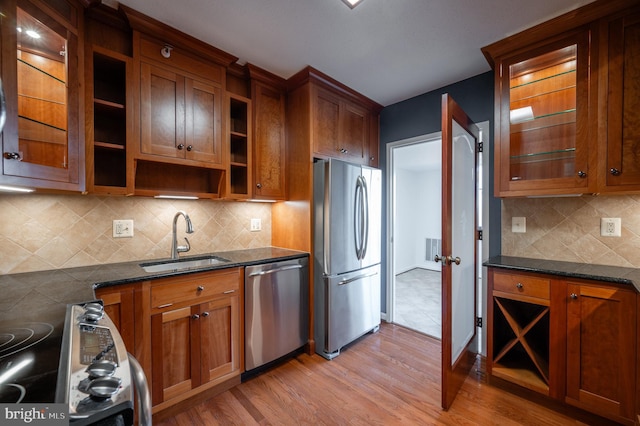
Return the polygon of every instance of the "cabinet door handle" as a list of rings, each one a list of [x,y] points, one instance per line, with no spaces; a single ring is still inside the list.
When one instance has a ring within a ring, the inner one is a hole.
[[[20,153],[16,152],[5,152],[4,154],[4,158],[10,160],[16,160],[20,161],[22,159]]]
[[[194,314],[190,317],[195,320],[196,320],[200,318],[200,315],[196,314]]]
[[[166,303],[168,304],[164,304],[157,307],[159,309],[165,308],[169,307],[173,305],[173,303]]]
[[[193,147],[192,145],[188,145],[187,147],[187,151],[192,151]]]
[[[570,296],[570,298],[575,300],[576,298],[577,300],[578,296],[576,293],[571,293]]]
[[[261,183],[257,183],[256,186],[259,190],[260,189],[262,188],[262,184]]]
[[[523,288],[523,284],[519,282],[516,284],[516,286],[518,289],[522,289]]]
[[[178,150],[183,150],[185,146],[183,145],[185,144],[179,144],[177,147]]]
[[[209,312],[205,312],[207,311],[203,312],[202,315],[201,313],[202,317],[207,317],[209,316]]]
[[[617,176],[621,174],[620,170],[616,168],[610,168],[610,174],[614,176]]]
[[[235,292],[235,290],[226,290],[228,291],[224,291],[223,294],[230,294]]]
[[[200,292],[204,291],[205,287],[200,285],[200,286],[197,287],[197,291]]]
[[[582,171],[578,171],[578,176],[581,178],[585,178],[587,177],[587,173],[581,170]]]

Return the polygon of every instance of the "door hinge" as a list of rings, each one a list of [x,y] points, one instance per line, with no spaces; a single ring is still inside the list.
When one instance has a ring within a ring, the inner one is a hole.
[[[482,230],[478,230],[478,240],[483,240],[483,232]]]
[[[476,320],[476,327],[482,328],[483,321],[482,317],[477,317]]]
[[[477,151],[479,152],[483,152],[483,143],[481,140],[479,143],[478,141],[477,147]]]

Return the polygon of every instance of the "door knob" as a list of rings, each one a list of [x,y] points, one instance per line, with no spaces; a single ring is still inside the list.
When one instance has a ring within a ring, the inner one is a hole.
[[[454,263],[457,265],[460,265],[461,261],[462,260],[458,257],[453,258],[452,256],[447,256],[447,259],[449,264]]]
[[[5,152],[4,154],[4,158],[7,159],[12,160],[16,160],[20,161],[21,160],[21,156],[20,153],[16,152]]]
[[[435,263],[436,262],[440,262],[445,260],[444,259],[438,255],[436,254],[434,258]]]
[[[204,291],[205,287],[200,285],[200,286],[197,287],[197,291],[199,292]]]

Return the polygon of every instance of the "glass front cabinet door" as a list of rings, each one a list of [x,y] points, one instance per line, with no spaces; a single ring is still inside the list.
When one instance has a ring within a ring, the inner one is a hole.
[[[79,63],[77,25],[81,16],[75,5],[65,0],[55,0],[45,3],[35,0],[7,0],[2,7],[2,31],[0,37],[2,48],[2,80],[6,92],[7,114],[6,125],[2,134],[2,182],[6,183],[55,189],[82,190],[83,180],[82,142],[79,133],[78,95],[79,91],[78,78]]]
[[[589,169],[589,40],[589,31],[581,31],[564,38],[501,58],[497,61],[496,94],[499,98],[496,113],[497,124],[496,152],[496,196],[515,196],[568,194],[588,192],[591,184],[595,184],[595,176],[590,180]]]

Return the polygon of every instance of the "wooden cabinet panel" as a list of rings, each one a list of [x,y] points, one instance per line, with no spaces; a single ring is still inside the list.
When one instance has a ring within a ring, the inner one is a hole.
[[[340,120],[340,101],[338,97],[333,95],[327,91],[317,89],[314,101],[315,111],[314,124],[313,143],[314,153],[321,154],[331,157],[338,157],[340,152],[339,150],[340,140],[339,126]]]
[[[493,273],[493,287],[494,291],[504,292],[529,297],[539,298],[549,300],[550,298],[550,280],[546,278],[541,278],[528,275],[512,274],[498,272]]]
[[[105,313],[109,316],[120,333],[127,349],[131,353],[135,353],[134,304],[134,288],[130,286],[115,286],[117,287],[103,288],[96,290],[96,297],[103,300]]]
[[[602,56],[601,68],[609,73],[603,73],[604,80],[601,84],[606,87],[606,116],[604,120],[608,125],[603,129],[607,134],[602,136],[606,141],[606,157],[601,162],[600,167],[605,177],[603,184],[608,191],[640,190],[640,113],[640,44],[640,8],[610,21],[604,30],[603,38],[608,41],[607,54]]]
[[[369,111],[330,92],[319,87],[315,87],[315,109],[314,132],[313,138],[314,142],[314,152],[319,155],[342,159],[348,161],[368,165],[369,142]]]
[[[240,318],[238,293],[231,296],[215,300],[201,305],[202,349],[201,363],[202,367],[202,382],[208,382],[240,370],[240,334],[239,330]]]
[[[213,82],[196,76],[187,75],[181,70],[140,61],[140,157],[154,159],[150,156],[166,157],[167,161],[171,159],[184,160],[185,164],[199,165],[205,167],[223,167],[224,157],[222,147],[222,109],[223,95],[222,88]]]
[[[496,99],[495,188],[496,196],[583,193],[595,187],[595,166],[590,164],[589,150],[592,127],[589,122],[589,102],[591,91],[589,72],[589,46],[590,30],[584,29],[527,50],[498,58],[496,66]]]
[[[56,5],[44,7],[26,0],[11,0],[3,4],[3,24],[0,31],[1,57],[1,75],[6,98],[6,122],[0,138],[2,157],[0,161],[0,182],[4,184],[76,191],[83,191],[85,187],[85,174],[83,120],[81,116],[80,73],[84,58],[84,50],[79,48],[78,29],[78,15],[82,9],[78,3],[69,1],[62,10],[56,10]],[[44,34],[35,46],[31,38],[21,33],[16,34],[15,28],[34,24],[38,32]]]
[[[140,78],[141,90],[141,153],[172,157],[176,157],[180,155],[177,150],[178,144],[184,147],[185,121],[184,114],[185,110],[184,87],[184,79],[175,72],[161,68],[145,63],[141,63],[141,74]]]
[[[253,157],[254,171],[253,175],[255,184],[253,190],[255,198],[282,200],[286,198],[285,174],[286,160],[285,117],[286,119],[285,107],[286,95],[284,91],[273,88],[263,83],[254,81],[252,85],[252,96],[254,108],[254,153]]]
[[[228,292],[239,291],[241,277],[240,270],[236,269],[225,269],[214,273],[189,275],[176,278],[157,280],[151,288],[151,309],[160,309],[164,307],[176,306],[182,303],[200,303],[205,300],[215,297],[219,297]]]
[[[223,165],[221,113],[222,109],[222,89],[202,81],[194,80],[187,80],[185,85],[186,95],[185,101],[186,107],[186,151],[185,158],[218,165]]]
[[[199,352],[197,341],[199,322],[192,318],[192,307],[185,307],[153,315],[151,319],[152,343],[152,404],[156,405],[162,402],[176,397],[192,389],[200,383],[200,373],[198,360]]]
[[[608,417],[628,419],[633,419],[636,369],[636,296],[634,292],[608,287],[567,282],[567,402]]]

